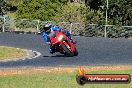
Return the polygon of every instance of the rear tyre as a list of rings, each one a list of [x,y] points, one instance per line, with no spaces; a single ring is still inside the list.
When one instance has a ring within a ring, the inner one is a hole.
[[[62,49],[64,50],[66,55],[71,56],[71,57],[75,55],[65,46],[67,45],[61,44]]]

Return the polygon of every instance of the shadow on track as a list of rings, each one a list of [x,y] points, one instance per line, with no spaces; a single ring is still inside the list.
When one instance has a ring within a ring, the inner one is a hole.
[[[65,55],[61,55],[49,56],[48,55],[46,56],[47,55],[43,56],[44,57],[69,57]]]

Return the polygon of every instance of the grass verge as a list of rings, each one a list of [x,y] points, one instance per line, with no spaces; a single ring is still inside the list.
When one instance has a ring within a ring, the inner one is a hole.
[[[0,87],[3,88],[132,88],[132,83],[128,84],[87,84],[83,86],[78,85],[76,82],[76,78],[75,78],[77,73],[76,68],[43,68],[36,68],[32,69],[25,69],[11,70],[9,71],[13,73],[17,72],[19,74],[11,75],[1,75],[0,78]],[[109,67],[105,67],[108,68],[104,70],[100,69],[103,67],[91,67],[87,69],[87,73],[92,74],[98,73],[99,74],[130,74],[132,77],[132,66],[129,66],[127,69],[123,67],[110,67],[111,69],[116,68],[115,70],[109,70]],[[6,70],[2,70],[6,72],[7,74]],[[25,74],[20,74],[20,73],[24,73]],[[70,70],[72,69],[73,71]]]
[[[25,51],[22,49],[18,49],[11,47],[0,46],[0,60],[14,59],[19,58],[25,56],[26,56],[26,51]]]

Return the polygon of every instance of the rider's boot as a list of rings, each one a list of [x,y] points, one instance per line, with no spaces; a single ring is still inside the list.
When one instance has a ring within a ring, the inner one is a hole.
[[[55,51],[54,47],[50,46],[50,52],[51,54],[55,53]]]

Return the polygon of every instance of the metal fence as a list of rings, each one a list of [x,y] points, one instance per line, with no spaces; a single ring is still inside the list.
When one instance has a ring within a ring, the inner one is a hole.
[[[122,37],[127,38],[132,37],[132,26],[120,26],[110,25],[106,25],[90,24],[86,24],[76,23],[62,22],[58,22],[58,23],[50,21],[46,21],[32,20],[24,19],[14,20],[7,17],[4,19],[5,18],[1,18],[2,20],[0,26],[1,30],[6,31],[20,31],[29,32],[33,32],[37,33],[40,32],[41,27],[46,24],[49,23],[54,24],[58,26],[63,29],[70,31],[71,34],[74,35],[81,36],[94,37],[92,36],[97,37],[106,37],[104,36],[111,38],[115,38]],[[106,30],[105,32],[105,28],[106,26]],[[5,22],[2,22],[3,21]]]
[[[111,38],[119,38],[119,37],[123,38],[127,38],[132,37],[132,26],[122,26],[108,25],[103,25],[92,24],[89,24],[85,25],[85,29],[84,27],[85,33],[84,31],[85,34],[84,35],[88,37],[93,37],[91,36],[100,37],[105,37],[106,34],[106,37]],[[106,26],[106,33],[105,30],[105,26]]]

